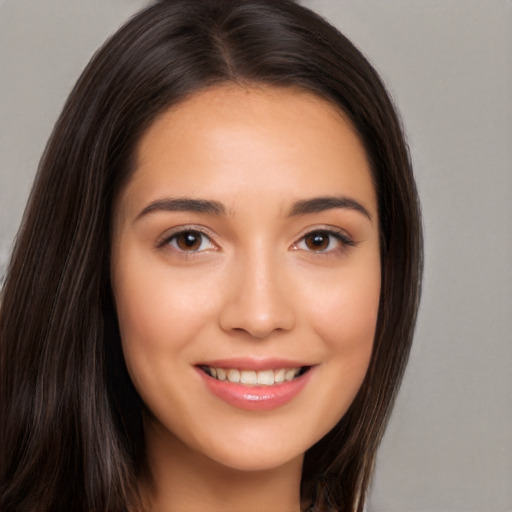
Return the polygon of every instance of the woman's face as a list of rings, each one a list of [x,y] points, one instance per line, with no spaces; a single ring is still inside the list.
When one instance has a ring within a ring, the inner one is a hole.
[[[370,360],[378,310],[381,278],[376,196],[363,146],[351,127],[329,103],[309,93],[287,88],[223,86],[202,91],[162,114],[145,133],[137,147],[135,172],[122,192],[116,209],[112,261],[112,281],[126,365],[134,384],[150,412],[146,433],[149,445],[172,446],[176,453],[200,455],[230,467],[243,470],[262,470],[301,460],[304,452],[334,427],[350,406],[364,378]]]

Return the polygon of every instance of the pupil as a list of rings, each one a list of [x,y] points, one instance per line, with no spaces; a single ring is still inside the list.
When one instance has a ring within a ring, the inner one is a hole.
[[[179,246],[184,249],[197,249],[200,244],[200,237],[196,233],[192,232],[186,232],[181,235],[178,240]]]
[[[316,233],[311,235],[307,238],[307,244],[310,249],[317,250],[321,250],[325,249],[328,245],[329,241],[328,237],[324,234],[320,233]]]

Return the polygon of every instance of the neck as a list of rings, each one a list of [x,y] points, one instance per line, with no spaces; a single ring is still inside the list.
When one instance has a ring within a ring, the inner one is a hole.
[[[272,509],[282,512],[300,512],[300,487],[303,457],[287,462],[279,467],[256,471],[244,471],[231,468],[219,463],[196,451],[191,450],[177,439],[159,435],[158,428],[149,426],[147,433],[147,451],[152,480],[142,484],[142,491],[147,501],[147,510],[151,512],[195,512],[199,511],[218,512],[267,512]]]

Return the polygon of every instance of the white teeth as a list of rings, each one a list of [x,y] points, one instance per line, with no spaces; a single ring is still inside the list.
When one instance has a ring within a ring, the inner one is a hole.
[[[227,377],[230,382],[236,383],[240,382],[240,374],[239,370],[235,369],[229,369],[227,372]]]
[[[284,382],[286,370],[282,369],[281,369],[277,371],[276,370],[274,378],[275,382],[276,383],[280,383]]]
[[[275,378],[274,371],[270,370],[264,370],[266,371],[261,371],[257,373],[257,384],[262,385],[273,385],[275,381]]]
[[[255,371],[241,371],[240,374],[240,382],[244,384],[253,385],[257,384],[257,376]]]
[[[234,383],[241,383],[245,385],[252,386],[256,385],[267,386],[292,381],[300,372],[301,368],[286,368],[274,370],[264,370],[260,371],[246,370],[230,369],[207,367],[209,374],[218,380],[227,381]]]
[[[285,374],[285,380],[287,381],[292,381],[296,374],[296,370],[294,369],[289,369],[291,370],[287,370]]]

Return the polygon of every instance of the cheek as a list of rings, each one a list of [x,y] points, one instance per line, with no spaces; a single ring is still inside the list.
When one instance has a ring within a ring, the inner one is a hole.
[[[379,307],[381,282],[380,261],[376,258],[372,258],[369,264],[350,267],[325,282],[316,282],[316,295],[310,293],[309,310],[310,322],[317,334],[334,353],[341,353],[360,352],[364,357],[372,347]]]
[[[367,264],[359,266],[355,265],[324,282],[316,280],[317,293],[314,300],[309,301],[309,322],[318,338],[322,340],[327,355],[324,360],[323,370],[325,398],[328,408],[318,412],[318,418],[323,417],[325,432],[332,428],[346,412],[359,390],[367,371],[372,352],[380,299],[381,277],[379,260],[376,255]]]
[[[169,373],[168,365],[173,364],[172,371],[180,371],[179,364],[185,364],[193,355],[193,341],[211,327],[212,320],[218,307],[219,291],[222,287],[222,275],[218,272],[199,268],[175,270],[166,265],[151,264],[128,245],[124,250],[124,258],[117,267],[112,279],[120,332],[125,359],[128,370],[136,387],[147,387],[148,382],[152,382],[160,372]]]
[[[326,356],[321,370],[322,378],[322,399],[315,396],[312,411],[313,422],[316,426],[316,431],[324,435],[334,427],[349,409],[361,386],[367,372],[372,353],[379,306],[380,290],[380,271],[363,279],[345,280],[344,286],[326,288],[321,301],[315,301],[310,307],[310,323],[313,327],[318,338],[322,339],[326,352]]]
[[[193,285],[173,278],[168,271],[164,276],[157,267],[148,268],[148,265],[138,265],[136,261],[123,267],[114,280],[114,293],[120,332],[126,364],[134,382],[152,375],[163,361],[176,360],[175,355],[184,349],[187,343],[208,315],[207,308],[197,307],[205,303],[199,300],[200,293]]]

